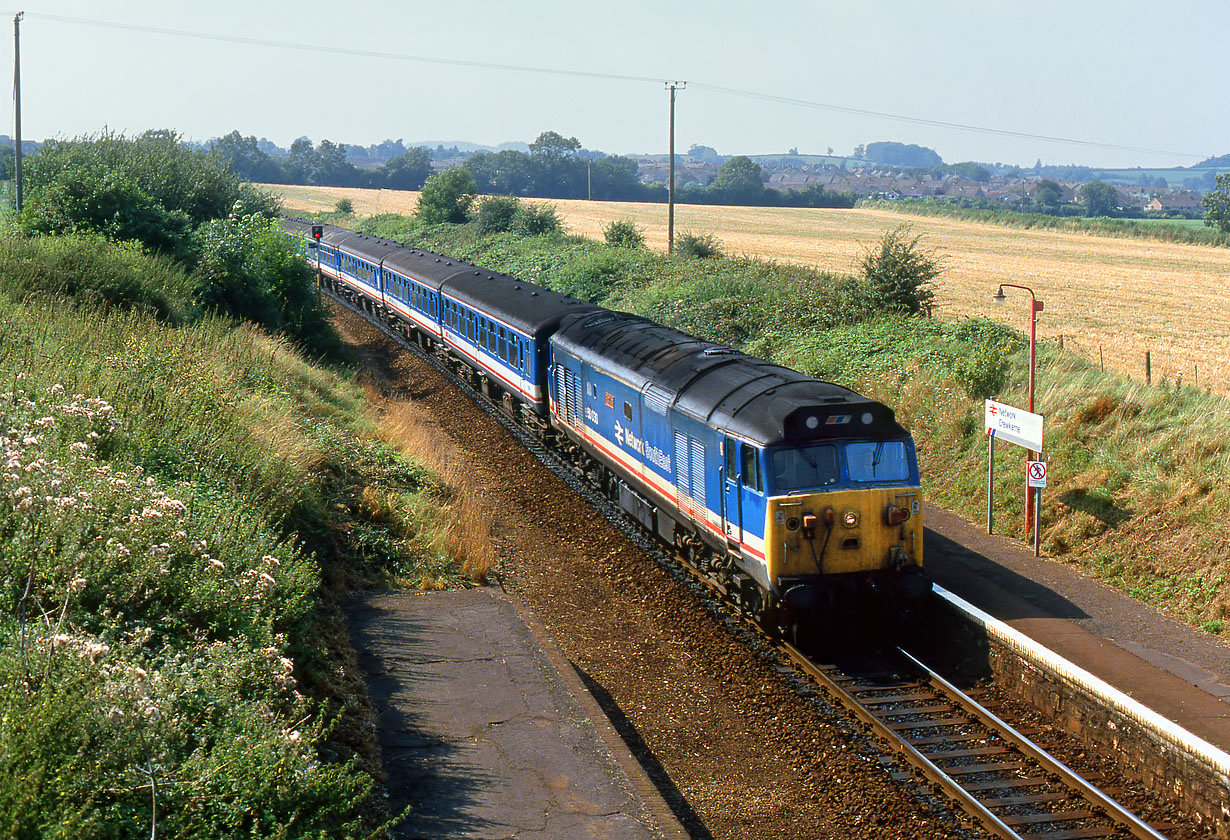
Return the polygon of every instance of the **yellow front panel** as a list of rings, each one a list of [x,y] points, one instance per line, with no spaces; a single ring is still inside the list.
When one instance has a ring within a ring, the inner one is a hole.
[[[818,562],[825,575],[891,569],[895,546],[904,549],[911,565],[922,566],[922,522],[919,514],[920,488],[902,488],[898,487],[840,491],[807,495],[769,498],[766,528],[766,559],[770,581],[782,576],[816,575]],[[890,506],[913,512],[903,524],[887,525],[886,514]],[[805,534],[806,517],[815,517],[814,535],[809,539]],[[832,509],[832,524],[826,548],[825,540],[828,529],[825,512]],[[855,524],[851,527],[846,524],[847,514],[853,514]]]

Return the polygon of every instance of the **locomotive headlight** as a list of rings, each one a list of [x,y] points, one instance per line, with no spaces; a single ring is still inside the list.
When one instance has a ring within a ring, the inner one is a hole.
[[[858,513],[855,511],[847,511],[843,516],[843,524],[848,528],[853,528],[858,525],[859,517]]]

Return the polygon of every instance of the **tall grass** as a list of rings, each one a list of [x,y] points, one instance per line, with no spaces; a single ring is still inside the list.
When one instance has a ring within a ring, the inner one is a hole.
[[[432,514],[448,486],[374,439],[363,392],[345,371],[313,367],[285,341],[216,317],[175,325],[184,300],[178,271],[135,251],[92,240],[0,243],[0,745],[0,833],[20,837],[197,837],[358,837],[372,831],[372,769],[351,714],[357,702],[338,673],[320,608],[323,581],[461,580],[463,561],[450,554],[448,525]],[[127,277],[124,295],[112,295],[115,277]]]

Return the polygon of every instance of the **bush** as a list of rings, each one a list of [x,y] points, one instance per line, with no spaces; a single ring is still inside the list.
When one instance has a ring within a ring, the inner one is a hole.
[[[613,220],[602,230],[606,244],[613,247],[624,247],[633,248],[644,247],[644,230],[631,220]]]
[[[474,220],[474,224],[478,232],[484,235],[511,231],[518,213],[522,210],[520,201],[516,196],[486,196],[480,200]]]
[[[476,187],[473,177],[468,170],[461,167],[453,167],[428,178],[424,184],[417,204],[417,215],[421,222],[428,225],[446,223],[460,224],[467,220],[469,209],[475,198]]]
[[[608,297],[613,287],[626,276],[626,268],[616,254],[598,252],[585,259],[570,270],[564,270],[552,283],[553,289],[583,300],[598,303]]]
[[[154,251],[182,258],[188,256],[191,220],[184,210],[169,210],[158,200],[142,190],[133,178],[125,172],[92,163],[59,172],[51,182],[32,190],[18,222],[23,233],[60,235],[78,233],[98,233],[118,241],[137,241]]]
[[[350,215],[354,213],[354,208],[353,201],[349,198],[344,197],[338,200],[335,204],[335,209],[338,214]]]
[[[95,233],[68,236],[0,239],[0,276],[4,277],[3,294],[11,299],[20,300],[33,292],[73,299],[81,304],[142,310],[172,322],[186,321],[191,309],[191,286],[183,267],[168,258],[147,254],[137,242],[113,243]]]
[[[199,311],[225,314],[252,321],[274,332],[281,332],[318,355],[332,354],[341,346],[321,304],[312,271],[292,244],[280,235],[277,222],[258,216],[233,216],[202,225],[196,236],[199,261],[194,274],[194,303]]]
[[[911,226],[907,223],[885,233],[876,247],[868,248],[860,261],[863,289],[870,304],[881,311],[930,315],[934,299],[932,283],[941,272],[940,260],[933,253],[922,250],[919,246],[922,234],[910,237]]]
[[[562,232],[563,226],[555,206],[551,204],[534,204],[521,207],[517,213],[512,226],[512,232],[522,236],[532,236]]]
[[[715,235],[708,233],[697,233],[684,231],[677,239],[674,245],[674,252],[681,256],[702,259],[719,259],[725,255],[720,241]]]

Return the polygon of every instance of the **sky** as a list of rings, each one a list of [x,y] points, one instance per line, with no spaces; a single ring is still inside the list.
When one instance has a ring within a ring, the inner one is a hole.
[[[545,129],[577,137],[585,148],[623,154],[667,152],[668,79],[688,82],[676,99],[676,150],[707,144],[722,154],[849,153],[859,144],[891,140],[933,147],[947,161],[1181,167],[1230,151],[1230,123],[1223,50],[1230,17],[1228,0],[1014,0],[766,0],[760,3],[725,0],[625,0],[597,3],[580,0],[349,1],[217,0],[195,4],[162,0],[51,0],[26,3],[21,24],[22,132],[25,139],[68,138],[109,130],[131,134],[167,127],[197,141],[237,131],[288,146],[297,137],[363,145],[384,141],[530,142]],[[13,42],[0,37],[0,68],[12,68]],[[11,116],[0,132],[13,134]]]

